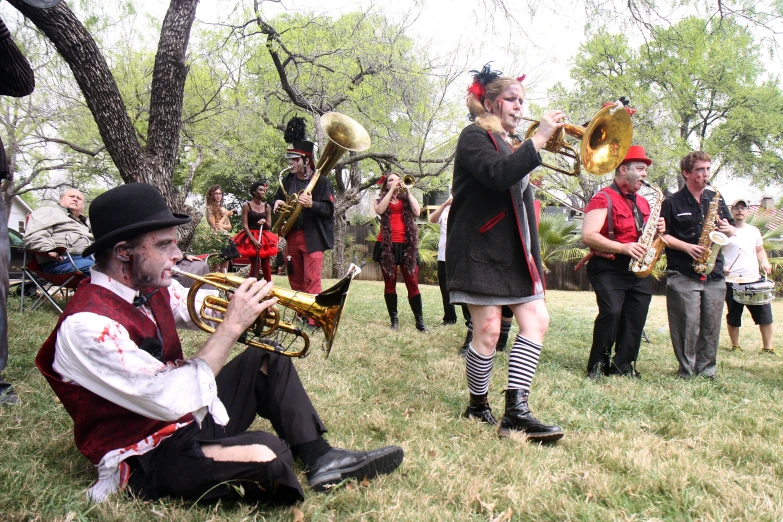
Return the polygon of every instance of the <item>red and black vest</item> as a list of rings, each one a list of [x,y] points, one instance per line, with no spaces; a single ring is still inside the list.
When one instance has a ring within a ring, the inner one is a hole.
[[[162,338],[162,353],[165,363],[184,359],[173,315],[171,311],[168,290],[163,288],[153,294],[149,301],[157,326],[140,310],[110,290],[92,283],[87,279],[80,284],[75,294],[66,307],[52,333],[42,346],[36,358],[36,364],[74,421],[74,437],[77,448],[96,466],[107,452],[135,444],[172,423],[153,419],[137,414],[115,404],[76,384],[64,382],[52,367],[57,336],[61,324],[69,316],[77,313],[88,312],[106,317],[120,324],[129,332],[131,340],[139,347],[147,337],[158,339],[158,328]],[[191,422],[194,418],[189,414],[175,422]]]

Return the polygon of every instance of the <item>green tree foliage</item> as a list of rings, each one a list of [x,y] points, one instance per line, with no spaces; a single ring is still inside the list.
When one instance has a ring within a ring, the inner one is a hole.
[[[559,84],[549,94],[574,117],[588,117],[603,103],[627,94],[638,112],[633,118],[635,143],[643,145],[655,162],[649,176],[665,190],[676,187],[679,158],[692,149],[706,150],[713,158],[713,173],[726,169],[733,176],[748,178],[761,187],[776,179],[783,168],[780,128],[783,124],[783,98],[777,78],[765,78],[757,45],[749,31],[730,19],[712,20],[691,17],[671,26],[651,28],[653,38],[636,49],[631,48],[625,35],[600,31],[580,48],[571,72],[577,86],[569,91]]]

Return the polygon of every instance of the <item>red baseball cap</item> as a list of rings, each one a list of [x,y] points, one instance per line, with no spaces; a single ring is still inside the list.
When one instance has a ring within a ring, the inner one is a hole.
[[[642,146],[634,145],[630,147],[628,152],[621,164],[622,164],[634,161],[639,161],[644,163],[648,166],[652,164],[652,160],[646,156],[646,152]]]

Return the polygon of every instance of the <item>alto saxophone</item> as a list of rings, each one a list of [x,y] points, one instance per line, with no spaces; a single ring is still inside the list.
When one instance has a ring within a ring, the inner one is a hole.
[[[657,232],[657,222],[659,218],[664,196],[660,190],[643,180],[642,183],[647,187],[655,191],[658,197],[653,207],[643,232],[638,241],[645,249],[645,253],[640,260],[632,259],[629,265],[629,270],[633,272],[636,276],[641,278],[646,277],[651,274],[662,253],[666,243]]]
[[[715,187],[715,194],[711,200],[707,214],[704,219],[703,229],[699,241],[698,245],[705,248],[704,253],[694,260],[693,265],[694,271],[699,274],[708,275],[713,271],[716,260],[722,246],[726,245],[729,241],[727,236],[715,229],[719,218],[718,214],[721,196],[718,190]],[[707,186],[712,186],[708,181]]]

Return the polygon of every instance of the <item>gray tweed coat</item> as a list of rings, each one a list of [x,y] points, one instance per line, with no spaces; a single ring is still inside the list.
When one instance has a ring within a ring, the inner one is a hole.
[[[527,140],[514,152],[500,135],[493,135],[473,123],[463,130],[457,144],[453,181],[453,202],[451,207],[447,234],[446,265],[448,287],[450,291],[456,290],[502,297],[525,297],[535,294],[534,281],[543,277],[535,216],[533,193],[530,185],[522,192],[522,180],[534,169],[540,165],[540,157],[534,148],[531,140]],[[526,257],[524,250],[524,235],[529,235],[530,251]],[[526,212],[528,227],[523,231],[522,211]]]

